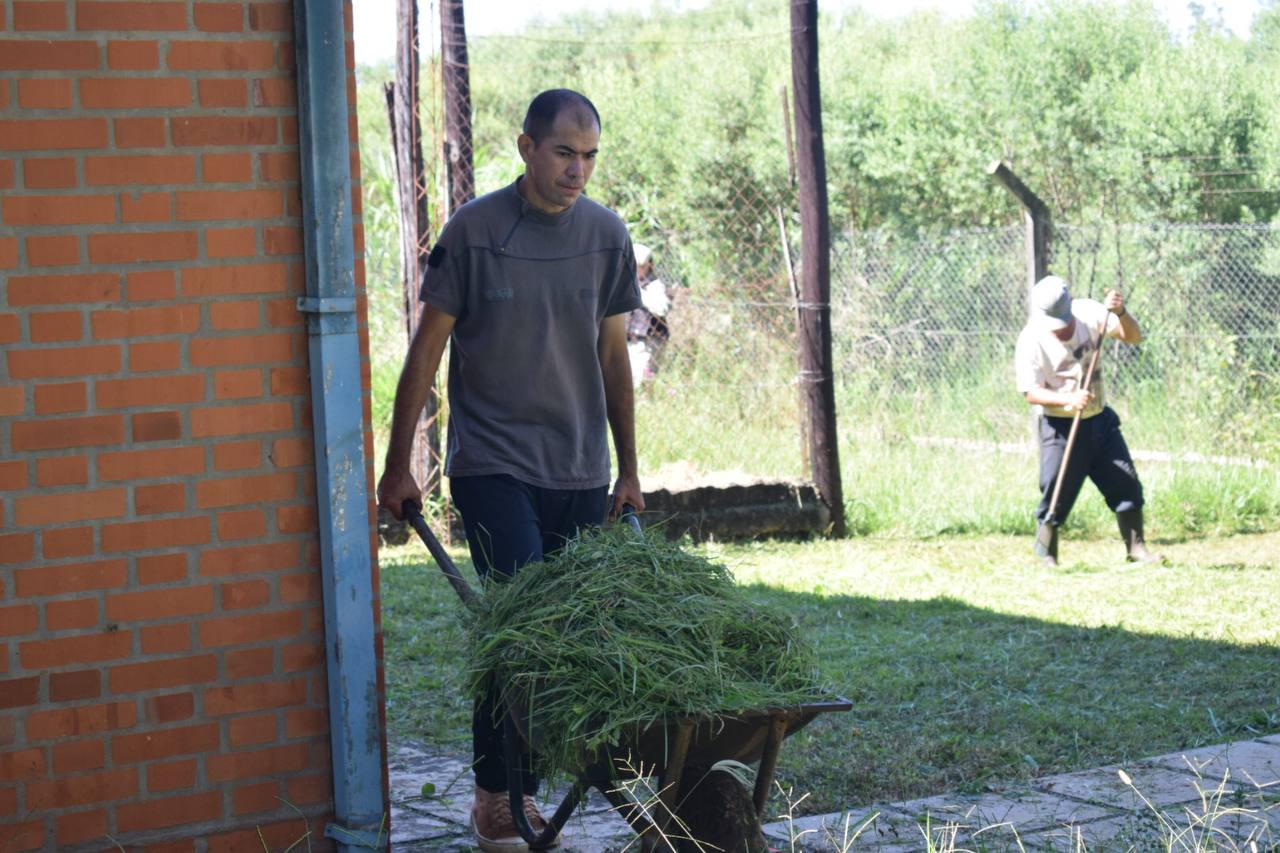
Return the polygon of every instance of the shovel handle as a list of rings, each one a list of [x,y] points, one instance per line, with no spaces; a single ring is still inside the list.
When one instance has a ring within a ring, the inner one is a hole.
[[[471,608],[476,605],[476,593],[462,576],[446,550],[432,532],[421,513],[421,505],[410,499],[402,503],[402,516],[415,530],[466,607]]]
[[[1049,505],[1046,523],[1050,523],[1056,520],[1057,504],[1061,489],[1063,477],[1066,471],[1077,433],[1083,410],[1079,410],[1075,413],[1059,467]],[[1088,390],[1091,384],[1091,380],[1103,346],[1105,334],[1110,312],[1104,317],[1099,335],[1098,344],[1091,357],[1082,386],[1082,390]]]

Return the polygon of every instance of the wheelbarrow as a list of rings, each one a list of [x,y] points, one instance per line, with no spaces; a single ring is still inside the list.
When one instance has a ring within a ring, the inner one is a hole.
[[[528,822],[523,805],[522,753],[535,741],[518,709],[509,705],[504,716],[504,743],[511,811],[518,831],[532,851],[550,848],[590,788],[595,787],[638,834],[643,852],[668,853],[717,849],[732,853],[756,853],[765,849],[760,826],[783,740],[823,713],[850,710],[853,704],[838,695],[826,701],[657,722],[630,732],[619,744],[587,755],[569,790],[540,833]],[[463,602],[468,608],[476,604],[476,595],[427,524],[418,506],[406,501],[403,513]],[[722,761],[759,764],[750,798],[743,787],[725,774],[710,774],[710,767]],[[629,794],[624,774],[637,777],[645,767],[657,770],[657,802],[641,802]],[[641,524],[633,511],[625,511],[621,518],[638,532]]]

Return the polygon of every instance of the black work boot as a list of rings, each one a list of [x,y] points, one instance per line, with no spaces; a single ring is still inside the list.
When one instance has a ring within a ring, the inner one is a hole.
[[[1049,531],[1046,548],[1046,552],[1041,557],[1042,566],[1053,568],[1058,567],[1058,529],[1056,525],[1052,525],[1045,522],[1041,522],[1037,529],[1037,543],[1039,543],[1044,528],[1047,524]]]
[[[1146,548],[1144,536],[1143,514],[1142,509],[1122,511],[1116,514],[1119,530],[1126,547],[1126,558],[1127,562],[1150,563],[1165,563],[1165,558],[1161,555],[1150,551]]]

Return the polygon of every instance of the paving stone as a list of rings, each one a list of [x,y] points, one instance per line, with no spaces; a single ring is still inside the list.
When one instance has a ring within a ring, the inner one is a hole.
[[[1274,744],[1280,744],[1280,733],[1270,735],[1258,738],[1259,741]]]
[[[1120,765],[1112,765],[1081,772],[1050,777],[1036,781],[1033,786],[1046,793],[1071,798],[1112,808],[1134,811],[1147,809],[1143,798],[1159,807],[1200,801],[1204,785],[1190,774],[1143,762],[1124,767],[1133,784],[1132,788],[1119,778]]]
[[[870,853],[907,853],[920,850],[924,845],[924,836],[914,820],[905,815],[887,808],[872,807],[849,812],[801,817],[788,821],[779,821],[766,824],[763,828],[767,840],[780,850],[815,851],[840,851],[853,850]]]
[[[1252,790],[1268,790],[1280,794],[1280,744],[1254,741],[1242,741],[1184,751],[1150,759],[1150,763],[1189,773],[1197,777],[1208,791],[1212,791],[1222,784],[1231,787],[1240,786]]]
[[[929,815],[935,823],[943,822],[962,826],[966,837],[983,829],[1005,826],[1018,833],[1030,832],[1055,826],[1083,823],[1118,814],[1119,810],[1024,788],[978,795],[946,795],[894,804],[894,809],[915,817],[920,823]]]

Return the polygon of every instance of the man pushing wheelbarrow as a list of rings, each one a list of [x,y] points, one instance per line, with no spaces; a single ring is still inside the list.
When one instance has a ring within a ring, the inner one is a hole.
[[[1041,502],[1036,512],[1037,526],[1036,551],[1047,566],[1058,566],[1058,530],[1068,516],[1086,477],[1093,481],[1116,516],[1128,561],[1148,563],[1164,560],[1146,548],[1143,519],[1144,493],[1115,412],[1107,406],[1098,363],[1106,336],[1134,346],[1142,341],[1142,332],[1119,291],[1109,290],[1102,303],[1089,299],[1072,299],[1066,280],[1050,274],[1035,284],[1031,292],[1031,317],[1016,341],[1016,387],[1039,412]]]

